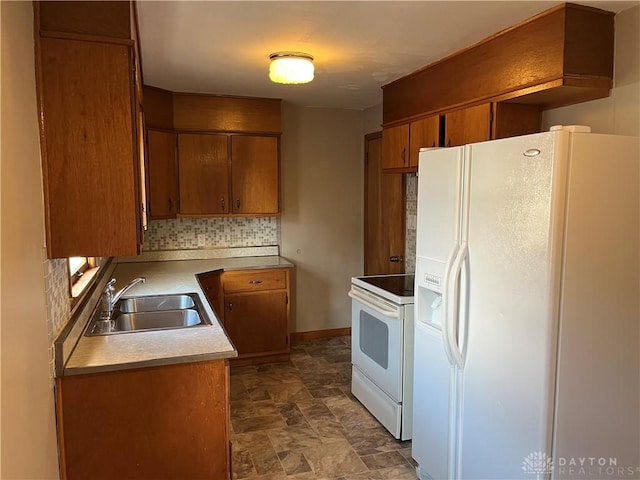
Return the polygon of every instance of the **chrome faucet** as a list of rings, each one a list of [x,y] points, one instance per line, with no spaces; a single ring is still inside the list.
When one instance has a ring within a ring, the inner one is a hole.
[[[113,278],[105,285],[102,296],[102,308],[100,318],[101,321],[110,322],[113,312],[115,303],[120,299],[123,294],[131,288],[139,283],[144,283],[146,279],[143,277],[139,277],[132,280],[124,287],[116,293],[114,295],[114,285],[117,279]]]

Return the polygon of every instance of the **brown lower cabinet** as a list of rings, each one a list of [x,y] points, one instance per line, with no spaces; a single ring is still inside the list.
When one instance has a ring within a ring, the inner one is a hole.
[[[253,356],[266,354],[289,353],[289,343],[287,311],[288,300],[286,291],[263,291],[250,293],[239,293],[225,295],[225,328],[241,357]]]
[[[288,360],[290,352],[290,339],[289,328],[290,308],[289,295],[290,291],[289,268],[265,268],[223,272],[220,280],[217,271],[199,275],[199,281],[210,303],[216,312],[238,353],[237,359],[230,359],[234,365],[262,363]]]
[[[229,431],[229,365],[225,359],[201,362],[61,377],[56,382],[58,437],[60,449],[61,476],[62,480],[139,479],[198,479],[225,480],[231,478]]]

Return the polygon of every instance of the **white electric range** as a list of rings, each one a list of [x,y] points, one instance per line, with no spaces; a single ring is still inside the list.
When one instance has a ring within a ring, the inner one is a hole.
[[[353,277],[349,295],[352,299],[352,393],[397,439],[408,440],[412,438],[413,350],[414,300],[414,275],[402,274]]]

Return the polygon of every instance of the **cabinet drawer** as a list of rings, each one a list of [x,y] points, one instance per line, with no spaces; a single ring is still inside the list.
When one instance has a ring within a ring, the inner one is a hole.
[[[258,269],[233,272],[225,272],[223,276],[223,288],[225,293],[244,292],[267,290],[283,289],[287,288],[287,272],[283,269]]]

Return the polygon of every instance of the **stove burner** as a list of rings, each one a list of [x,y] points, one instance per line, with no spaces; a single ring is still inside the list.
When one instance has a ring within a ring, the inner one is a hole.
[[[369,276],[359,277],[359,280],[363,281],[401,297],[414,296],[414,281],[415,277],[412,273],[405,275],[389,275]]]

